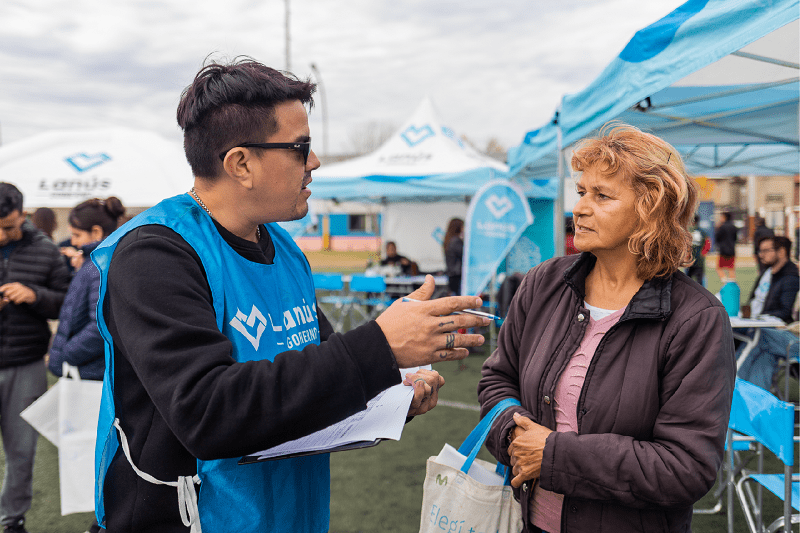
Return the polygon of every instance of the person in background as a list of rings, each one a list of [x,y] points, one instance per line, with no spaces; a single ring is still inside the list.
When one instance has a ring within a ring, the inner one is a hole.
[[[464,243],[463,239],[464,233],[464,220],[460,218],[452,218],[448,223],[447,229],[443,241],[443,247],[446,269],[446,274],[448,277],[448,286],[451,294],[456,295],[461,295],[461,289],[463,253]]]
[[[792,240],[782,236],[775,236],[762,239],[759,245],[758,255],[765,266],[765,270],[755,285],[750,297],[751,317],[770,316],[778,318],[787,325],[794,320],[794,309],[800,286],[800,273],[796,264],[791,261]],[[792,353],[797,355],[797,336],[791,332],[784,329],[772,328],[761,328],[757,331],[753,328],[736,330],[739,334],[749,337],[752,341],[758,333],[758,340],[754,346],[752,342],[743,343],[738,347],[736,355],[739,362],[738,376],[766,390],[770,390],[781,359]]]
[[[574,243],[574,238],[575,232],[572,218],[570,217],[566,220],[565,227],[565,251],[564,255],[573,255],[578,254],[581,252],[575,248]]]
[[[53,239],[54,241],[53,234],[57,226],[57,224],[55,212],[51,209],[46,207],[42,207],[35,210],[31,217],[31,223],[38,229],[48,236],[52,242]]]
[[[704,280],[705,262],[705,256],[710,249],[710,240],[706,234],[700,227],[699,223],[700,219],[698,215],[695,215],[690,231],[692,238],[692,264],[687,267],[685,273],[701,285],[705,286]]]
[[[96,512],[99,522],[109,533],[150,532],[168,533],[209,532],[328,532],[330,511],[330,470],[328,453],[238,465],[240,458],[313,433],[366,409],[367,402],[386,389],[404,382],[414,389],[408,416],[420,415],[435,407],[443,378],[434,370],[400,371],[438,361],[464,359],[469,347],[483,344],[483,335],[458,334],[458,329],[489,325],[489,320],[466,314],[449,316],[452,312],[482,305],[475,295],[429,300],[435,284],[432,275],[411,296],[419,302],[395,302],[376,319],[343,334],[335,333],[316,303],[311,267],[291,237],[275,222],[300,219],[307,213],[313,173],[321,163],[312,149],[307,110],[316,86],[245,57],[230,62],[205,64],[179,98],[177,117],[195,183],[187,193],[169,198],[138,215],[104,240],[91,255],[102,276],[97,321],[105,342],[106,367],[98,428]]]
[[[76,272],[70,284],[59,315],[59,324],[50,351],[49,370],[57,376],[62,376],[62,364],[65,362],[78,368],[81,379],[102,380],[105,367],[103,341],[96,323],[96,308],[99,295],[100,273],[88,257],[101,241],[117,228],[119,219],[125,214],[125,208],[118,198],[111,197],[105,200],[96,198],[84,201],[71,211],[68,218],[71,236],[71,245],[78,252],[72,255],[71,261]]]
[[[393,240],[386,243],[386,257],[380,262],[381,266],[399,266],[401,270],[401,274],[405,276],[415,275],[418,273],[415,263],[410,260],[406,257],[398,254],[396,244]]]
[[[78,368],[81,379],[102,380],[105,368],[104,345],[96,321],[96,309],[99,296],[100,274],[95,265],[87,258],[101,241],[116,229],[125,209],[120,200],[114,196],[104,200],[97,198],[86,200],[75,207],[68,216],[72,247],[79,252],[72,255],[71,264],[76,271],[70,284],[59,315],[59,324],[50,349],[49,368],[55,376],[62,376],[63,362]],[[101,529],[95,520],[90,526],[88,533],[99,533]]]
[[[6,532],[25,533],[25,514],[31,508],[33,494],[32,487],[33,468],[38,432],[18,415],[45,392],[47,386],[45,365],[43,359],[48,349],[51,333],[48,321],[57,317],[70,281],[69,273],[56,245],[44,234],[27,221],[23,212],[23,194],[11,183],[0,183],[0,281],[0,381],[0,427],[5,455],[5,472],[0,499],[0,525]]]
[[[725,309],[711,293],[679,271],[689,258],[691,239],[688,228],[697,205],[697,185],[687,175],[679,153],[665,141],[627,125],[604,126],[598,138],[582,141],[572,155],[572,169],[578,173],[578,201],[573,210],[576,245],[581,255],[553,258],[533,268],[524,278],[499,333],[497,350],[485,361],[478,390],[482,416],[502,399],[517,398],[522,406],[507,409],[494,423],[485,444],[501,463],[512,467],[512,486],[521,502],[526,532],[589,532],[690,531],[693,505],[713,486],[721,464],[735,378],[732,331]]]
[[[717,273],[723,284],[727,281],[735,281],[735,259],[736,251],[735,247],[737,239],[738,230],[732,221],[732,217],[731,213],[726,211],[721,214],[722,223],[715,229],[715,240],[719,255],[717,269]]]
[[[764,218],[760,216],[755,216],[754,221],[755,227],[753,236],[754,250],[754,254],[758,268],[759,277],[762,275],[767,267],[762,261],[759,255],[759,243],[765,238],[774,236],[774,231],[770,228],[766,226],[766,222]]]
[[[790,255],[792,246],[791,240],[782,236],[763,238],[759,244],[758,255],[765,268],[763,273],[754,285],[750,295],[751,317],[766,315],[777,317],[786,323],[791,322],[793,306],[797,294],[800,281],[798,277],[798,268],[792,260]]]

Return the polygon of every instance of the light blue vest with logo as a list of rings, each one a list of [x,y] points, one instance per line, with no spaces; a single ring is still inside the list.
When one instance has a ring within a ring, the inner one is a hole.
[[[239,362],[268,359],[272,361],[278,353],[302,348],[308,344],[319,344],[319,327],[316,312],[314,287],[309,266],[302,253],[286,232],[276,224],[266,225],[275,246],[274,264],[266,265],[248,261],[231,248],[220,235],[209,215],[198,206],[187,193],[163,201],[132,219],[107,238],[93,253],[92,258],[101,273],[100,295],[97,313],[98,326],[105,341],[106,363],[96,449],[96,512],[99,524],[104,524],[103,484],[110,462],[120,445],[119,434],[115,427],[113,344],[102,311],[111,257],[120,239],[136,227],[153,224],[166,226],[177,232],[200,256],[211,290],[217,326],[233,343],[233,358]],[[322,455],[238,465],[238,459],[197,460],[197,474],[201,481],[198,502],[200,524],[205,532],[232,531],[289,531],[326,532],[329,524],[330,479],[329,455]],[[259,424],[255,418],[248,423]]]

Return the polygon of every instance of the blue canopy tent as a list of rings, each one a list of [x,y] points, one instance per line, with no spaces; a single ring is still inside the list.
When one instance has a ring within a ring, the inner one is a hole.
[[[545,178],[565,175],[567,147],[594,132],[608,121],[616,119],[655,133],[675,146],[685,158],[690,172],[707,175],[761,175],[796,174],[798,170],[798,28],[799,0],[690,0],[667,16],[636,33],[626,47],[589,86],[579,93],[564,96],[552,122],[527,134],[521,144],[508,152],[511,177]],[[563,212],[563,186],[559,186],[558,206],[557,213]],[[556,244],[563,244],[563,226],[558,222]]]

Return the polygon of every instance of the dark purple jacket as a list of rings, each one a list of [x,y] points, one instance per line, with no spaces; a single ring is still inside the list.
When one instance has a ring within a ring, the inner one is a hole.
[[[577,406],[578,432],[553,433],[546,439],[539,482],[542,488],[565,495],[562,511],[562,533],[680,532],[691,531],[692,505],[711,489],[721,462],[735,378],[734,349],[729,319],[717,298],[679,271],[670,277],[646,281],[631,301],[617,324],[608,330],[592,358]],[[589,253],[550,260],[529,271],[517,292],[498,338],[498,349],[485,361],[478,389],[483,415],[502,398],[518,398],[523,405],[506,410],[495,422],[485,445],[503,463],[509,465],[508,436],[514,425],[512,413],[516,411],[549,428],[555,430],[555,387],[563,370],[580,343],[589,321],[589,312],[584,306],[585,280],[597,260]],[[515,492],[521,502],[528,532],[539,530],[527,522],[530,482]]]

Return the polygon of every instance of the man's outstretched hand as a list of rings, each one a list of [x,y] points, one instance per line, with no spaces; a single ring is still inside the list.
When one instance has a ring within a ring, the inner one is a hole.
[[[400,299],[396,301],[376,319],[384,334],[394,354],[400,368],[410,368],[430,364],[441,361],[463,359],[469,354],[467,347],[481,346],[485,340],[481,334],[460,334],[457,330],[489,325],[490,319],[466,314],[452,315],[456,311],[478,308],[482,305],[481,299],[475,296],[454,296],[430,300],[435,287],[434,279],[429,274],[420,288],[409,294],[408,298],[420,301],[404,301]]]

